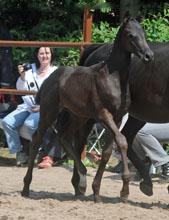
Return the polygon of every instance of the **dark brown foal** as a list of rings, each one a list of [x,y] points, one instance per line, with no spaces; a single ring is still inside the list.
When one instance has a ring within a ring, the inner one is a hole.
[[[58,68],[45,82],[42,86],[38,94],[37,98],[40,104],[40,119],[38,128],[36,132],[33,136],[31,157],[27,173],[24,179],[24,187],[22,193],[23,196],[29,196],[29,188],[32,178],[32,173],[34,160],[46,130],[56,119],[59,119],[59,114],[62,108],[66,108],[70,113],[70,116],[67,121],[59,132],[61,140],[65,149],[74,161],[76,166],[79,177],[79,182],[78,187],[80,192],[84,193],[86,189],[86,169],[81,161],[77,152],[72,145],[72,138],[77,130],[84,126],[90,118],[91,119],[98,122],[110,132],[112,136],[106,143],[104,148],[100,165],[93,183],[94,199],[97,202],[101,201],[99,193],[102,176],[107,162],[108,162],[112,149],[110,143],[114,137],[116,143],[120,150],[123,162],[123,171],[122,175],[123,183],[123,187],[121,193],[121,199],[126,202],[129,192],[129,186],[130,175],[127,163],[127,143],[125,138],[119,131],[117,125],[121,120],[122,116],[126,113],[130,103],[130,98],[128,82],[128,71],[131,59],[131,53],[135,54],[140,58],[146,61],[151,61],[153,57],[153,53],[149,48],[145,39],[145,34],[139,23],[133,19],[126,19],[121,26],[116,37],[115,42],[105,63],[101,63],[88,67],[73,67],[67,66]]]

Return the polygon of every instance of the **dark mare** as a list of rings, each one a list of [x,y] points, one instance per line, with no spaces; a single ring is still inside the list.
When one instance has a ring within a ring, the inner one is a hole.
[[[32,178],[32,174],[34,161],[43,137],[48,127],[58,118],[58,125],[61,118],[59,114],[63,107],[67,109],[70,113],[70,117],[68,117],[65,124],[58,128],[58,132],[63,145],[68,153],[74,161],[76,166],[79,179],[78,185],[75,189],[76,194],[83,194],[86,189],[86,174],[87,170],[81,161],[79,154],[72,145],[72,136],[91,119],[93,123],[98,122],[107,129],[111,136],[107,141],[104,147],[100,164],[92,186],[94,193],[94,200],[97,202],[101,201],[99,193],[102,175],[107,162],[111,154],[112,148],[110,144],[113,137],[121,152],[123,163],[123,174],[122,172],[123,185],[121,193],[121,197],[123,201],[126,201],[129,191],[128,184],[129,186],[130,175],[127,162],[127,143],[125,137],[119,132],[118,127],[124,114],[126,113],[130,104],[130,97],[128,83],[128,71],[131,59],[131,52],[146,62],[153,60],[153,53],[149,48],[145,39],[145,33],[140,25],[136,20],[128,18],[124,21],[119,30],[113,46],[109,51],[109,55],[106,61],[89,67],[73,67],[67,66],[58,68],[45,82],[42,86],[37,96],[37,101],[40,105],[40,117],[38,129],[33,136],[30,160],[28,170],[24,179],[24,187],[22,193],[23,196],[29,196],[29,189]],[[86,131],[89,133],[92,127]]]
[[[129,113],[129,117],[122,131],[126,138],[128,143],[128,148],[127,155],[134,165],[138,170],[143,180],[140,184],[140,188],[143,193],[149,196],[153,195],[152,187],[153,187],[150,175],[148,170],[144,164],[135,153],[132,148],[132,143],[135,136],[140,129],[144,126],[146,122],[159,123],[165,123],[169,122],[169,61],[169,42],[149,42],[148,44],[150,48],[154,53],[154,60],[150,63],[145,63],[140,60],[135,56],[132,57],[131,65],[129,72],[129,85],[131,97],[131,104],[128,111]],[[101,46],[99,45],[91,45],[85,49],[80,61],[79,65],[89,66],[95,63],[105,60],[113,43],[108,43]],[[78,177],[75,171],[74,178],[74,182],[78,182]],[[79,132],[83,133],[83,128]]]
[[[12,50],[11,47],[0,47],[0,86],[3,87],[7,87],[13,85],[14,81],[13,66]],[[0,23],[0,40],[11,40],[11,37],[9,32],[6,26],[5,25]]]

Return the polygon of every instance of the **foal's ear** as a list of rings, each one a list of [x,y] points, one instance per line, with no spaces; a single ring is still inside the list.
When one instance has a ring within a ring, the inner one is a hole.
[[[139,23],[143,22],[144,18],[144,15],[143,14],[139,14],[136,18],[136,19]]]
[[[142,7],[141,7],[139,15],[136,17],[136,19],[139,23],[143,22],[143,21],[145,17],[145,9],[144,11]]]
[[[124,15],[123,19],[123,23],[127,23],[131,17],[129,10],[127,10]]]

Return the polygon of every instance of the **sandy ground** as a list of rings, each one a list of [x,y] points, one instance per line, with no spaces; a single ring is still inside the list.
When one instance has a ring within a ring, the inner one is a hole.
[[[74,191],[70,181],[72,174],[72,167],[54,167],[49,169],[39,170],[38,168],[34,168],[33,179],[31,186],[30,198],[25,198],[21,197],[20,193],[23,187],[23,178],[26,172],[27,168],[7,167],[0,166],[0,220],[36,220],[47,219],[51,220],[55,219],[60,220],[64,219],[67,220],[75,220],[79,219],[88,220],[92,219],[101,220],[136,220],[140,219],[145,220],[164,220],[169,219],[169,195],[167,191],[167,184],[160,184],[155,180],[153,180],[154,184],[154,194],[152,197],[148,197],[139,191],[139,182],[133,181],[130,182],[130,192],[129,199],[127,204],[121,203],[119,197],[120,190],[122,186],[121,176],[117,174],[113,174],[110,172],[106,171],[102,180],[101,191],[100,193],[102,197],[103,202],[98,204],[93,203],[93,195],[91,186],[96,169],[92,168],[88,168],[88,177],[87,175],[88,186],[86,196],[81,199],[74,199]]]

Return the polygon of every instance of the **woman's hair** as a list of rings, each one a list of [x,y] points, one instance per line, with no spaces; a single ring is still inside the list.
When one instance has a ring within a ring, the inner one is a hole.
[[[34,61],[36,65],[37,70],[40,66],[40,63],[38,59],[38,55],[39,49],[42,47],[37,47],[39,48],[35,48],[34,53]],[[55,63],[55,59],[54,52],[53,48],[50,48],[51,54],[51,65],[54,65]]]

